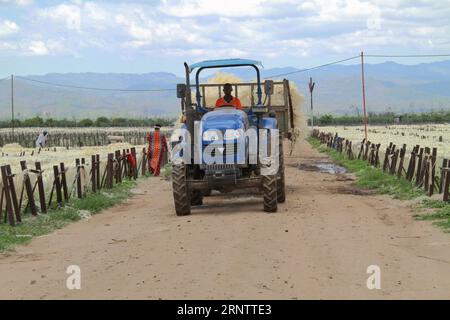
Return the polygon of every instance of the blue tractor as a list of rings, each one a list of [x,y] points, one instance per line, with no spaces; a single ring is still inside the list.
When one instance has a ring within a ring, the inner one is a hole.
[[[263,207],[265,212],[277,212],[277,203],[285,202],[285,184],[283,150],[283,137],[289,137],[293,127],[292,100],[290,96],[289,84],[287,80],[276,82],[268,79],[262,84],[260,72],[261,62],[247,59],[208,60],[190,65],[185,63],[186,84],[177,84],[177,97],[181,99],[181,104],[184,121],[183,130],[175,132],[172,136],[172,184],[176,215],[190,215],[192,206],[202,205],[204,196],[210,195],[211,191],[228,192],[236,189],[247,188],[259,189],[263,196]],[[240,110],[228,105],[223,105],[218,108],[206,105],[206,91],[211,92],[211,88],[216,87],[219,98],[223,84],[200,84],[200,73],[208,68],[250,67],[256,72],[256,82],[233,84],[235,97],[245,90],[252,93],[248,103]],[[281,98],[281,103],[271,103],[275,87],[282,88],[276,92]],[[191,86],[191,76],[195,71],[195,84]]]

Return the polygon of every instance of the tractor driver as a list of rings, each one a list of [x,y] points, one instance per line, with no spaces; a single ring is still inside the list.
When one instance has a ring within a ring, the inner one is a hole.
[[[231,94],[233,90],[232,86],[230,83],[226,83],[223,88],[224,96],[220,98],[216,101],[215,108],[215,109],[224,106],[232,106],[237,109],[239,110],[243,110],[243,108],[240,101],[237,97],[233,97]]]

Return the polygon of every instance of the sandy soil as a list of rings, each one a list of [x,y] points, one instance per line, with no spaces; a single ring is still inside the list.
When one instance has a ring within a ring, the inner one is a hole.
[[[335,175],[308,170],[308,164],[327,161],[326,157],[313,150],[307,143],[301,143],[292,157],[287,158],[287,202],[279,206],[279,212],[275,214],[264,213],[260,196],[249,193],[234,195],[214,195],[206,199],[204,206],[193,210],[193,215],[186,217],[176,217],[173,208],[170,182],[154,178],[143,181],[135,191],[136,195],[128,201],[87,220],[72,224],[47,236],[41,237],[0,258],[0,298],[86,298],[189,299],[232,298],[289,299],[382,298],[386,299],[409,298],[450,298],[450,235],[444,233],[427,222],[415,221],[407,203],[358,191],[351,187],[353,176],[346,174]],[[65,268],[75,264],[81,267],[81,290],[67,290]],[[366,285],[368,265],[378,265],[381,269],[381,290],[368,290]]]

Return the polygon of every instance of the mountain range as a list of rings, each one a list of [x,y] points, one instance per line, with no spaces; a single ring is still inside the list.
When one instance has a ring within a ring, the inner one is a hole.
[[[155,89],[175,89],[177,83],[182,83],[184,79],[171,73],[161,72],[151,72],[142,74],[102,73],[77,73],[34,75],[14,78],[14,103],[15,117],[26,118],[38,115],[45,117],[64,118],[81,118],[103,116],[147,117],[152,116],[172,116],[179,113],[180,105],[174,90],[168,91],[142,92],[138,90]],[[404,65],[393,62],[387,62],[376,64],[365,64],[365,81],[367,108],[369,112],[379,112],[390,111],[400,113],[450,109],[450,60],[412,65]],[[304,72],[293,67],[266,69],[262,70],[262,78],[280,74],[291,73],[286,77],[295,83],[302,94],[309,99],[308,83],[311,76],[316,84],[314,91],[314,109],[317,114],[353,114],[362,110],[361,65],[341,65],[337,64]],[[0,82],[0,119],[11,118],[11,81],[7,79]],[[221,70],[235,75],[244,80],[251,80],[255,78],[254,70],[238,68]],[[90,90],[49,85],[42,82],[80,87],[93,87],[103,89],[113,88],[123,90],[137,90],[134,92]],[[309,108],[309,102],[305,104],[304,109]]]

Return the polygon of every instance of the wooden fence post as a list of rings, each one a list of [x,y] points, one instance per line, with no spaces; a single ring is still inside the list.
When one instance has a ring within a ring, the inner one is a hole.
[[[6,166],[1,166],[1,170],[3,186],[5,198],[6,206],[6,212],[8,219],[9,223],[11,226],[15,226],[15,222],[13,209],[12,204],[10,189],[8,178],[8,175],[6,170]]]
[[[428,191],[429,171],[429,163],[431,155],[430,154],[430,148],[425,146],[424,151],[424,157],[422,161],[422,166],[420,179],[419,184],[419,186],[423,186],[425,191]]]
[[[403,144],[403,146],[401,150],[400,151],[400,159],[399,166],[397,172],[397,177],[400,178],[401,178],[402,175],[404,170],[404,160],[406,153],[406,144]]]
[[[66,174],[66,170],[65,166],[63,162],[62,163],[61,161],[60,166],[61,184],[65,201],[68,201],[69,199],[67,184]]]
[[[123,172],[121,172],[121,182],[123,177],[124,178],[125,178],[127,174],[128,170],[127,159],[127,153],[125,149],[122,150],[122,155],[121,159],[122,167]]]
[[[96,176],[97,190],[100,190],[101,186],[100,179],[100,155],[98,154],[97,153],[95,158],[96,160]]]
[[[390,174],[393,175],[395,174],[396,169],[397,161],[399,154],[400,149],[396,149],[392,155],[391,165],[389,171]]]
[[[37,174],[37,182],[39,197],[41,212],[42,213],[47,213],[47,209],[45,196],[45,192],[42,175],[43,171],[41,167],[41,163],[39,162],[35,162],[35,167]]]
[[[408,181],[412,181],[413,175],[414,177],[416,159],[416,155],[418,151],[419,147],[417,144],[412,150],[410,159],[406,176],[406,178]]]
[[[450,178],[450,168],[448,167],[444,170],[446,171],[445,178],[443,193],[443,201],[449,201],[449,196]]]
[[[420,148],[418,156],[418,162],[416,176],[416,186],[418,186],[420,184],[421,174],[423,158],[423,153],[424,149],[422,148]]]
[[[120,150],[116,150],[115,153],[116,169],[115,176],[116,184],[121,182],[122,167],[121,160],[121,154]]]
[[[431,173],[428,190],[428,195],[431,196],[433,195],[435,188],[436,170],[435,170],[437,158],[437,148],[435,147],[433,147],[432,151],[430,167],[430,175]]]
[[[363,157],[363,160],[367,160],[368,158],[368,154],[371,143],[370,141],[367,141],[365,145],[365,149]]]
[[[135,165],[132,169],[132,173],[134,180],[136,180],[138,176],[137,159],[136,155],[136,151],[135,147],[131,147],[133,148],[130,148],[131,155],[134,157],[135,161]]]
[[[379,156],[379,150],[381,145],[379,142],[376,146],[375,157],[375,167],[379,167],[380,163]]]
[[[14,181],[14,176],[12,173],[10,165],[6,165],[6,171],[8,176],[9,186],[13,208],[15,213],[16,221],[21,222],[21,215],[17,197]]]
[[[1,191],[0,202],[0,224],[1,222],[1,221],[3,213],[3,202],[4,198],[5,190],[4,186],[2,185]],[[8,215],[7,216],[7,211],[5,208],[5,212],[4,223],[6,223]],[[1,170],[0,173],[1,175]]]
[[[106,187],[109,189],[111,189],[113,185],[113,161],[114,155],[113,153],[109,153],[107,159],[107,170],[106,183]]]
[[[97,183],[96,179],[97,175],[96,164],[96,157],[95,155],[91,155],[91,178],[92,192],[95,193],[96,193],[97,189]]]
[[[77,158],[75,161],[76,163],[76,168],[77,168],[76,172],[77,176],[77,196],[80,200],[83,197],[81,181],[81,170],[80,159]]]
[[[442,193],[443,191],[445,181],[445,177],[447,172],[448,163],[448,159],[443,159],[443,163],[441,169],[441,177],[439,187],[439,193]]]
[[[60,207],[62,204],[62,197],[61,188],[62,188],[61,184],[59,168],[57,165],[55,165],[53,166],[54,178],[54,185],[56,193],[57,201],[57,203]],[[49,205],[50,207],[50,202]],[[51,199],[50,200],[51,202]]]
[[[386,172],[387,168],[389,168],[389,161],[390,153],[390,149],[391,148],[387,147],[385,153],[385,155],[383,165],[383,172]]]
[[[360,152],[359,150],[358,157],[356,158],[361,159],[361,157],[363,153],[364,149],[365,139],[363,139],[361,143]]]
[[[27,168],[26,162],[27,161],[24,160],[20,161],[21,168],[24,173],[24,185],[27,195],[28,200],[28,204],[27,207],[31,207],[30,208],[32,215],[36,216],[37,215],[37,211],[34,199],[33,190]]]
[[[146,149],[147,148],[143,147],[142,152],[142,158],[141,162],[142,168],[141,167],[142,171],[142,174],[140,175],[145,176],[146,174],[146,167],[147,163],[145,162],[147,162],[146,155]]]
[[[368,158],[368,163],[373,166],[375,161],[375,144],[371,144],[370,148],[370,152]]]
[[[350,160],[353,160],[354,158],[352,147],[352,141],[350,141],[348,146],[347,155]]]

